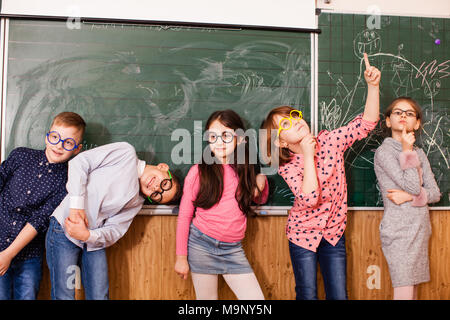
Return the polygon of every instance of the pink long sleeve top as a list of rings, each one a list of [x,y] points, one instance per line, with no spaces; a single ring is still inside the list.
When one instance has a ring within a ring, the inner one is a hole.
[[[239,177],[231,165],[223,165],[224,171],[224,188],[221,200],[209,209],[198,208],[193,205],[200,187],[198,165],[193,165],[189,171],[185,179],[183,190],[183,194],[180,205],[177,224],[176,241],[176,255],[187,255],[187,248],[189,233],[189,229],[191,221],[203,233],[217,240],[224,242],[237,242],[242,240],[245,236],[247,217],[240,209],[235,194],[238,187]],[[268,197],[268,184],[266,179],[266,185],[260,197],[254,201],[261,204],[266,202]]]
[[[347,188],[344,163],[344,153],[354,142],[367,136],[369,132],[375,128],[377,122],[372,122],[362,119],[362,114],[357,117],[345,126],[334,130],[330,132],[325,130],[321,131],[317,137],[317,146],[314,158],[319,188],[309,193],[303,193],[302,188],[304,164],[303,154],[295,154],[290,162],[280,167],[278,172],[288,184],[295,197],[294,203],[289,215],[286,227],[286,234],[290,242],[304,248],[315,252],[323,236],[333,247],[342,236],[346,227],[347,215]]]

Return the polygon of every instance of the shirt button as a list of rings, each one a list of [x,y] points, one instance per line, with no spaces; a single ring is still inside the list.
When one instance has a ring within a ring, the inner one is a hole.
[[[28,189],[27,194],[31,194],[31,191],[29,190]]]
[[[19,208],[17,208],[17,212],[20,212],[22,210]]]
[[[42,166],[43,164],[43,162],[41,162],[40,161],[39,166]]]
[[[12,224],[15,226],[16,225],[16,221],[15,220]]]
[[[47,171],[50,173],[53,171],[50,169]]]
[[[42,174],[40,174],[39,173],[38,178],[41,178]]]
[[[10,241],[9,237],[8,239],[5,240],[9,243]]]

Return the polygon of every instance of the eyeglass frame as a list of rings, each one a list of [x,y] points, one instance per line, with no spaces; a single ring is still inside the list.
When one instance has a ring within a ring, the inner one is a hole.
[[[390,115],[393,115],[401,117],[403,114],[403,112],[406,116],[407,117],[411,118],[415,117],[417,120],[418,114],[413,110],[408,110],[396,109],[391,111]],[[412,116],[408,116],[408,112],[414,113],[414,115]],[[400,111],[401,113],[397,115],[397,114],[393,113],[396,111]]]
[[[162,194],[166,191],[167,191],[171,190],[173,185],[172,180],[173,179],[171,175],[170,170],[167,170],[169,175],[169,178],[163,179],[160,184],[160,189],[161,187],[162,192],[155,191],[149,196],[147,196],[147,198],[152,205],[154,201],[157,205],[162,199]],[[158,201],[154,200],[151,199],[152,195],[155,195],[153,194],[159,195],[161,196],[161,200]],[[170,186],[168,189],[164,189],[163,187],[163,183],[167,180],[168,181],[170,181]]]
[[[222,142],[227,144],[232,142],[233,141],[235,136],[237,134],[229,131],[223,131],[221,135],[217,135],[215,140],[213,142],[209,141],[209,135],[207,140],[209,144],[213,144],[216,143],[219,137],[222,141]],[[230,141],[226,141],[224,140],[223,135],[225,133],[229,133],[233,136],[232,137]],[[205,134],[206,135],[210,133],[210,131],[206,131]]]
[[[76,143],[75,139],[71,138],[61,139],[59,132],[55,131],[51,131],[46,134],[46,138],[49,143],[53,145],[57,145],[61,142],[62,142],[62,146],[64,150],[68,151],[72,151],[78,148],[81,145]],[[64,145],[66,140],[73,140],[74,142],[74,147],[71,149],[70,150],[65,148]],[[56,143],[51,142],[49,138],[49,136],[51,133],[55,133],[58,135],[59,139]]]
[[[277,137],[279,137],[281,130],[289,130],[292,126],[292,120],[290,119],[295,119],[292,117],[292,113],[294,112],[298,112],[299,114],[299,118],[294,120],[296,120],[299,121],[303,119],[303,116],[301,111],[294,109],[295,110],[291,110],[289,114],[289,118],[285,117],[281,118],[279,121],[279,125],[277,135]],[[285,119],[289,120],[290,124],[291,125],[287,128],[282,128],[281,123],[284,119]]]

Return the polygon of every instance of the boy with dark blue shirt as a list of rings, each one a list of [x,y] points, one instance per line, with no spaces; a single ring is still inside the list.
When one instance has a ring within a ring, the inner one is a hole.
[[[42,262],[44,247],[45,232],[48,228],[50,216],[67,194],[66,188],[68,167],[67,161],[81,151],[81,143],[86,124],[78,114],[71,112],[64,112],[57,115],[54,119],[50,129],[45,138],[46,150],[36,150],[22,147],[14,149],[9,156],[0,166],[0,300],[11,299],[36,299],[42,275]]]

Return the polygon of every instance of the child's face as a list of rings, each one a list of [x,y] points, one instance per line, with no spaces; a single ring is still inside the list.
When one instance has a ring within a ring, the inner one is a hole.
[[[169,190],[162,190],[170,185],[165,179],[170,179],[169,172],[169,167],[166,163],[161,163],[156,166],[146,165],[143,173],[139,179],[140,187],[140,191],[147,197],[149,197],[155,192],[163,193],[161,195],[160,201],[153,201],[161,204],[166,203],[172,200],[176,193],[176,191],[179,186],[174,183],[174,180],[171,181],[171,186]],[[163,188],[160,187],[163,181]]]
[[[386,118],[386,125],[393,131],[401,132],[405,127],[407,132],[411,132],[415,130],[419,129],[420,124],[420,120],[415,116],[417,115],[414,108],[406,101],[399,101],[393,108],[390,116]]]
[[[218,120],[214,120],[211,124],[208,129],[209,135],[209,141],[211,150],[214,154],[216,158],[225,163],[227,158],[232,154],[237,145],[237,141],[234,130],[225,126]]]
[[[280,131],[279,137],[280,147],[288,147],[288,145],[297,144],[307,135],[310,133],[310,129],[308,125],[304,119],[299,120],[291,119],[293,125],[289,129]],[[275,123],[278,125],[281,119],[287,117],[278,113],[274,118]]]
[[[70,126],[68,127],[61,125],[54,124],[50,129],[49,132],[57,132],[61,140],[64,140],[70,138],[74,139],[78,147],[70,151],[64,150],[62,141],[60,141],[55,144],[50,143],[50,142],[46,136],[45,140],[46,146],[45,153],[47,158],[50,163],[60,163],[68,161],[72,157],[79,153],[82,149],[81,140],[82,139],[81,132],[78,128]]]

